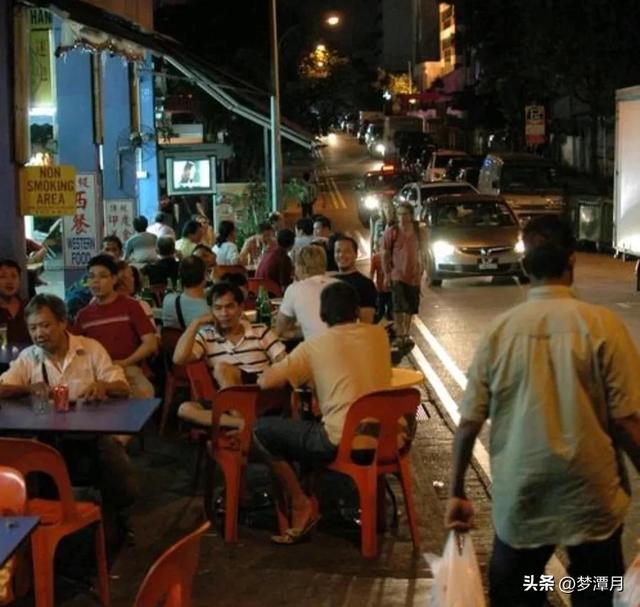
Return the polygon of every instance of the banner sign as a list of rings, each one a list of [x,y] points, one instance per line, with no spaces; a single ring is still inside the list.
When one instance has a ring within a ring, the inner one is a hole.
[[[51,107],[55,105],[53,90],[53,53],[51,47],[52,14],[48,10],[40,8],[29,9],[29,46],[30,98],[30,108]]]
[[[58,166],[28,166],[20,168],[20,207],[22,215],[27,215],[56,217],[75,214],[76,207],[75,198],[75,182],[76,174],[75,167],[70,165],[62,165]]]
[[[97,254],[100,247],[99,236],[99,228],[97,221],[99,216],[97,210],[98,206],[97,177],[95,173],[79,173],[76,177],[75,215],[68,217],[64,217],[63,222],[64,264],[65,268],[74,269],[85,268],[90,258]]]
[[[133,220],[135,216],[135,200],[130,199],[104,200],[104,207],[105,217],[104,228],[105,236],[114,234],[119,237],[123,244],[135,233],[133,226]]]
[[[545,143],[545,110],[544,106],[538,105],[525,106],[525,136],[527,145],[539,145]]]

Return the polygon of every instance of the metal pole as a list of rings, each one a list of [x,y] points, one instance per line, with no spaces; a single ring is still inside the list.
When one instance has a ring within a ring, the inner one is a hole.
[[[275,212],[280,207],[282,200],[282,164],[280,102],[279,67],[279,62],[277,24],[277,0],[271,0],[271,49],[273,94],[270,101],[271,109],[271,157],[272,179],[271,183],[272,199],[272,208]]]
[[[270,153],[270,129],[266,127],[263,127],[263,142],[264,164],[264,174],[265,186],[268,194],[271,190],[271,176]]]

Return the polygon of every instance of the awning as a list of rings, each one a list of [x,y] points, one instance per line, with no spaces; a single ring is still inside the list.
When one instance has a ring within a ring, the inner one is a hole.
[[[22,5],[46,8],[62,17],[97,31],[105,33],[143,48],[162,58],[228,110],[237,114],[260,126],[270,129],[269,100],[270,93],[227,73],[221,70],[187,49],[180,43],[174,39],[154,31],[149,31],[119,16],[79,0],[20,0]],[[281,136],[307,149],[312,149],[314,145],[313,135],[290,121],[282,120],[281,129]]]

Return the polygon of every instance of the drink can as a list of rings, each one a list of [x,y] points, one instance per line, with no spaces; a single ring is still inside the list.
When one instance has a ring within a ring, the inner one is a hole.
[[[67,412],[69,409],[69,389],[67,385],[62,384],[52,387],[54,405],[55,411],[60,412]]]

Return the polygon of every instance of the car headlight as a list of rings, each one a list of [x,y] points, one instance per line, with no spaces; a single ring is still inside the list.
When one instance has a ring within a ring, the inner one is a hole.
[[[380,201],[378,196],[372,195],[367,195],[364,199],[364,205],[366,209],[370,210],[374,210],[378,209],[380,205]]]
[[[432,248],[434,254],[438,257],[452,255],[455,251],[455,247],[447,241],[441,240],[433,243]]]
[[[524,254],[525,250],[525,248],[524,243],[522,239],[518,239],[514,247],[514,251],[519,254]]]
[[[376,153],[381,154],[379,155],[384,155],[386,150],[385,144],[381,143],[379,143],[375,145],[375,149]]]

